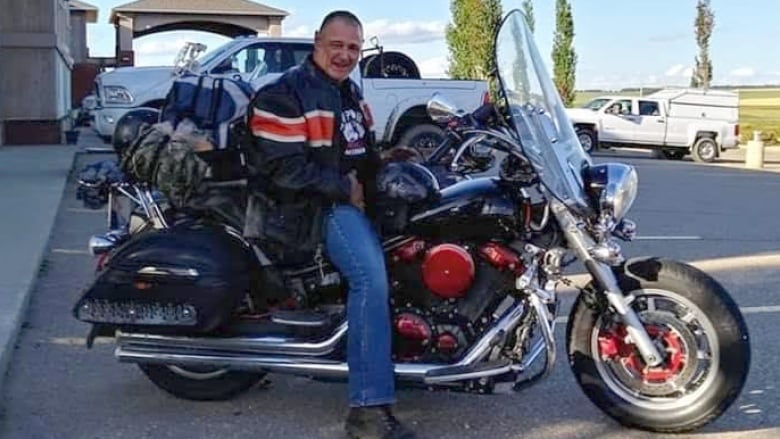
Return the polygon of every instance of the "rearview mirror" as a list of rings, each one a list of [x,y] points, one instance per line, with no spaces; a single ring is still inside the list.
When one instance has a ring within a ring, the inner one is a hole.
[[[435,123],[444,124],[448,123],[457,116],[464,114],[464,110],[460,110],[454,104],[438,92],[437,92],[432,95],[426,106],[426,110],[429,116]]]

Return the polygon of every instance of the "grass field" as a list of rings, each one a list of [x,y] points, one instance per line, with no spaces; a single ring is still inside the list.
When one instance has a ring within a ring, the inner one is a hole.
[[[752,139],[754,130],[761,130],[763,140],[768,144],[780,143],[780,88],[772,89],[749,89],[735,90],[739,93],[740,101],[740,131],[742,143]],[[637,93],[610,93],[589,91],[587,92],[578,92],[575,99],[574,106],[580,106],[595,97],[607,94],[633,96]]]

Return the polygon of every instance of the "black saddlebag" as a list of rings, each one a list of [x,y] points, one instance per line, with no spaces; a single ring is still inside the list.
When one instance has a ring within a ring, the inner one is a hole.
[[[259,267],[251,249],[222,228],[210,227],[198,227],[190,225],[149,232],[138,235],[114,251],[92,285],[83,295],[73,309],[74,316],[81,321],[97,324],[104,331],[108,329],[143,330],[168,333],[200,333],[212,331],[227,321],[231,313],[255,284]]]

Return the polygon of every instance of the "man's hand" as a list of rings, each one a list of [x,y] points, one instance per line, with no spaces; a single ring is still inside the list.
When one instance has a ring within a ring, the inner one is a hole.
[[[356,172],[354,170],[348,174],[351,184],[350,203],[352,204],[362,211],[365,211],[364,189],[362,184],[357,180]]]

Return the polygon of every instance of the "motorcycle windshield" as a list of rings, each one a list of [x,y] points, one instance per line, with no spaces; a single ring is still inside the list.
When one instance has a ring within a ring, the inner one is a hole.
[[[549,75],[521,11],[515,9],[506,16],[496,36],[496,60],[499,80],[508,105],[509,124],[522,144],[523,153],[534,167],[542,183],[555,197],[574,210],[583,211],[589,209],[585,196],[582,170],[591,163],[590,158],[579,142],[554,84]]]

